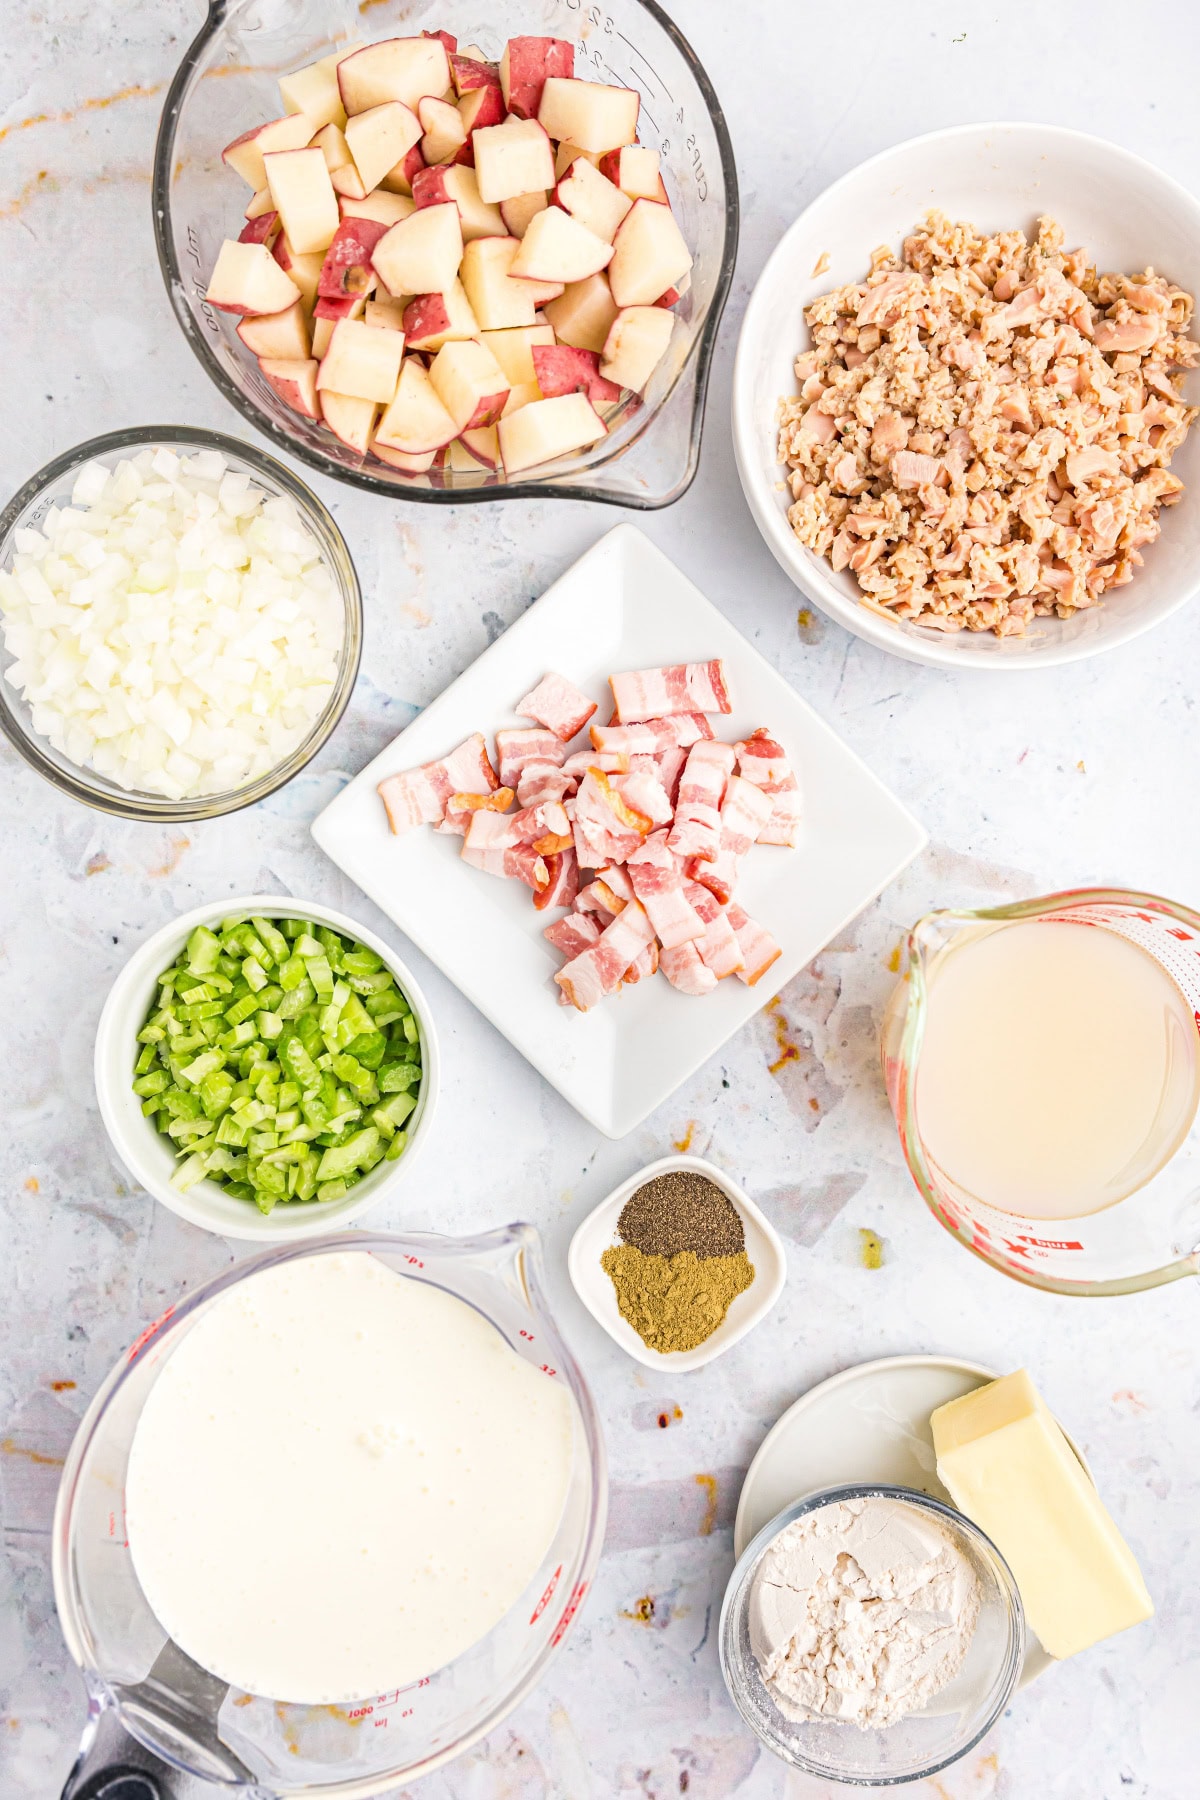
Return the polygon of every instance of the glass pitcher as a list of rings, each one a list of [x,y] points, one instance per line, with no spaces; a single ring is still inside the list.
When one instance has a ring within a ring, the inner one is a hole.
[[[1132,1293],[1200,1272],[1200,1129],[1194,1127],[1174,1156],[1144,1185],[1103,1211],[1063,1220],[1020,1217],[985,1204],[935,1167],[920,1136],[915,1109],[916,1080],[923,1045],[931,969],[964,933],[988,923],[1053,920],[1085,924],[1116,933],[1150,954],[1176,983],[1200,1029],[1200,913],[1155,896],[1126,890],[1087,889],[1068,891],[1012,905],[975,911],[935,911],[918,922],[908,936],[908,967],[886,1010],[881,1045],[885,1081],[906,1161],[918,1189],[936,1219],[973,1253],[1004,1273],[1031,1286],[1062,1294],[1100,1296]]]
[[[377,493],[436,504],[547,496],[609,502],[645,510],[665,506],[685,492],[696,472],[710,363],[733,272],[738,238],[738,190],[730,135],[711,83],[679,29],[653,0],[495,0],[476,6],[452,0],[305,0],[209,0],[207,19],[182,60],[164,104],[155,157],[152,205],[159,258],[172,307],[189,343],[217,387],[251,424],[319,472]],[[239,233],[248,192],[221,160],[221,150],[252,125],[280,116],[279,77],[352,42],[368,42],[442,27],[497,59],[510,35],[551,35],[576,43],[576,73],[584,79],[636,87],[642,96],[639,141],[658,150],[671,201],[694,259],[689,288],[674,310],[681,323],[643,398],[624,401],[600,444],[545,472],[507,483],[488,471],[443,470],[414,477],[360,455],[281,402],[236,334],[237,319],[208,305],[205,287],[222,240]]]
[[[63,1800],[101,1788],[141,1796],[192,1794],[189,1776],[254,1796],[309,1795],[364,1800],[431,1771],[491,1731],[534,1686],[567,1632],[592,1580],[603,1540],[608,1492],[601,1430],[589,1390],[551,1315],[543,1287],[538,1234],[530,1225],[516,1224],[474,1238],[342,1233],[251,1258],[187,1296],[147,1330],[110,1374],[81,1423],[64,1468],[54,1520],[52,1562],[57,1608],[67,1647],[86,1678],[90,1712],[81,1752]],[[512,1350],[566,1388],[576,1404],[573,1461],[562,1519],[545,1559],[522,1597],[491,1633],[454,1662],[399,1691],[366,1697],[349,1707],[288,1705],[238,1692],[204,1671],[167,1637],[141,1593],[125,1536],[123,1493],[130,1448],[145,1400],[161,1365],[215,1299],[253,1274],[288,1261],[348,1250],[369,1252],[406,1278],[431,1284],[469,1303],[498,1330]],[[144,1750],[161,1760],[149,1776],[131,1773],[149,1762]]]

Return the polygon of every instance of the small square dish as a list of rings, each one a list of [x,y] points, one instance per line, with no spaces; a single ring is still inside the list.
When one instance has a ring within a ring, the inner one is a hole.
[[[647,1165],[619,1186],[586,1217],[574,1234],[568,1253],[568,1270],[577,1294],[591,1315],[627,1353],[645,1366],[685,1372],[702,1367],[730,1348],[757,1325],[778,1300],[786,1279],[786,1258],[782,1242],[760,1209],[726,1173],[704,1159],[676,1154]],[[689,1351],[661,1353],[648,1346],[619,1311],[615,1289],[600,1260],[606,1250],[619,1242],[618,1220],[628,1198],[644,1184],[673,1171],[689,1171],[707,1178],[722,1190],[742,1217],[746,1253],[756,1273],[752,1285],[734,1299],[721,1325],[702,1343]]]
[[[635,528],[623,524],[607,534],[344,789],[311,826],[315,841],[439,967],[532,1064],[601,1132],[616,1139],[631,1131],[756,1013],[907,865],[927,841],[921,826],[789,685],[677,568]],[[556,914],[536,910],[521,882],[501,880],[462,863],[461,839],[425,827],[392,837],[376,786],[387,776],[445,755],[471,735],[519,723],[513,705],[550,671],[559,671],[607,709],[610,672],[722,658],[733,708],[719,734],[731,741],[764,724],[786,747],[805,798],[801,841],[795,849],[760,846],[746,860],[737,900],[774,936],[783,953],[754,988],[731,978],[701,1001],[675,990],[661,977],[641,981],[585,1015],[561,1004],[553,976],[562,960],[541,933]]]

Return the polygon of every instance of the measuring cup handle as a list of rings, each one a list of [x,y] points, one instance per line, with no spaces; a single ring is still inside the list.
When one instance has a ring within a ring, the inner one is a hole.
[[[163,1768],[123,1728],[113,1707],[102,1699],[93,1697],[78,1756],[62,1792],[62,1800],[168,1800],[173,1793],[159,1778]]]

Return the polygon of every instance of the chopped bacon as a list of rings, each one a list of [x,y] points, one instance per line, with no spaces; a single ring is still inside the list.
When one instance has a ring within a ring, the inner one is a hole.
[[[574,752],[563,764],[563,771],[580,780],[593,767],[610,774],[628,773],[632,759],[627,752],[603,750],[599,751],[593,749]]]
[[[635,984],[642,979],[653,975],[657,972],[660,961],[660,948],[657,941],[653,940],[639,954],[630,965],[619,985],[623,987]]]
[[[515,798],[512,788],[501,787],[488,794],[453,794],[446,803],[445,816],[435,829],[440,832],[455,835],[465,835],[472,813],[479,810],[488,810],[500,813],[506,812]]]
[[[516,793],[518,804],[522,807],[542,804],[551,800],[562,800],[574,793],[577,783],[575,775],[541,758],[524,764],[521,770]]]
[[[645,909],[665,950],[705,936],[705,924],[685,894],[678,863],[668,846],[667,832],[661,830],[653,833],[628,861],[627,869],[634,893]]]
[[[739,774],[772,798],[772,811],[757,837],[756,842],[794,847],[798,843],[802,806],[799,786],[785,751],[761,726],[747,739],[735,745]]]
[[[570,960],[597,942],[601,934],[601,927],[595,915],[586,913],[573,913],[555,921],[544,929],[543,935]],[[535,905],[544,904],[540,899],[535,899]]]
[[[531,718],[549,729],[564,743],[577,734],[597,710],[596,706],[564,676],[553,672],[546,675],[529,694],[520,701],[515,710],[522,716]]]
[[[612,784],[617,789],[628,806],[649,819],[654,826],[669,824],[674,816],[670,800],[651,759],[645,759],[652,766],[635,770],[615,777]]]
[[[579,868],[573,848],[568,847],[545,858],[549,878],[548,885],[541,890],[534,893],[534,906],[540,910],[556,907],[570,907],[576,899],[579,889]]]
[[[605,928],[596,944],[575,957],[556,973],[555,980],[578,1011],[586,1011],[607,995],[615,991],[626,972],[637,957],[654,939],[653,928],[642,906],[636,900],[626,905],[620,914]]]
[[[477,811],[471,816],[461,855],[470,865],[497,876],[517,878],[538,892],[549,884],[550,876],[545,860],[531,844],[521,842],[514,828],[513,820],[491,812]]]
[[[684,887],[685,896],[704,923],[705,930],[696,947],[701,959],[718,979],[741,971],[744,966],[744,956],[726,910],[709,890],[697,882],[687,882]]]
[[[575,913],[598,915],[604,925],[618,914],[626,902],[619,899],[607,886],[603,880],[596,879],[581,887],[574,903]]]
[[[719,658],[710,661],[616,674],[610,677],[616,717],[623,723],[662,717],[682,713],[728,713],[732,710],[724,678],[723,666]]]
[[[603,883],[611,892],[623,901],[634,899],[634,890],[629,874],[625,868],[617,864],[612,864],[598,869],[596,880]]]
[[[736,902],[730,902],[726,915],[736,935],[745,966],[737,972],[740,980],[752,987],[782,954],[780,947],[764,928],[748,916]]]
[[[688,748],[693,742],[714,737],[713,731],[701,713],[681,713],[669,718],[652,718],[632,724],[593,725],[589,730],[594,749],[630,754],[656,754],[673,747]]]
[[[553,732],[542,728],[512,728],[497,730],[496,735],[496,747],[502,785],[516,787],[522,770],[534,760],[561,765],[566,757],[565,747]]]
[[[593,768],[587,772],[575,798],[575,840],[580,862],[585,866],[599,866],[608,861],[623,861],[640,845],[654,823],[648,816],[628,805],[604,772]]]
[[[689,873],[694,880],[709,888],[723,905],[729,901],[736,886],[741,861],[753,844],[772,813],[772,799],[742,777],[734,776],[729,781],[721,811],[720,845],[715,858],[693,858],[689,864]]]
[[[488,756],[483,734],[475,733],[448,756],[417,768],[390,775],[377,785],[383,800],[392,832],[398,836],[419,823],[436,823],[443,817],[447,801],[456,793],[494,790],[500,783]]]
[[[691,747],[680,783],[677,807],[669,841],[672,851],[681,856],[716,856],[720,843],[720,810],[728,781],[733,772],[736,753],[733,746],[715,741],[704,741]]]
[[[660,952],[659,966],[671,985],[683,993],[693,996],[703,996],[714,990],[717,984],[717,975],[702,961],[695,944],[688,942],[672,948],[665,948]]]
[[[688,751],[684,747],[673,745],[659,752],[656,758],[660,779],[673,806],[677,805],[682,774],[686,763]]]

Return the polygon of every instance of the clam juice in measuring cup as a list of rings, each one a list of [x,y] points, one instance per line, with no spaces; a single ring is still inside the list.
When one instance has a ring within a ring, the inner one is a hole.
[[[925,1023],[915,1074],[915,1114],[922,1149],[931,1169],[953,1189],[1005,1214],[1032,1220],[1070,1220],[1101,1212],[1146,1186],[1177,1152],[1191,1129],[1200,1099],[1200,1041],[1193,1012],[1181,989],[1156,956],[1111,928],[1052,917],[976,921],[957,932],[925,965]]]

